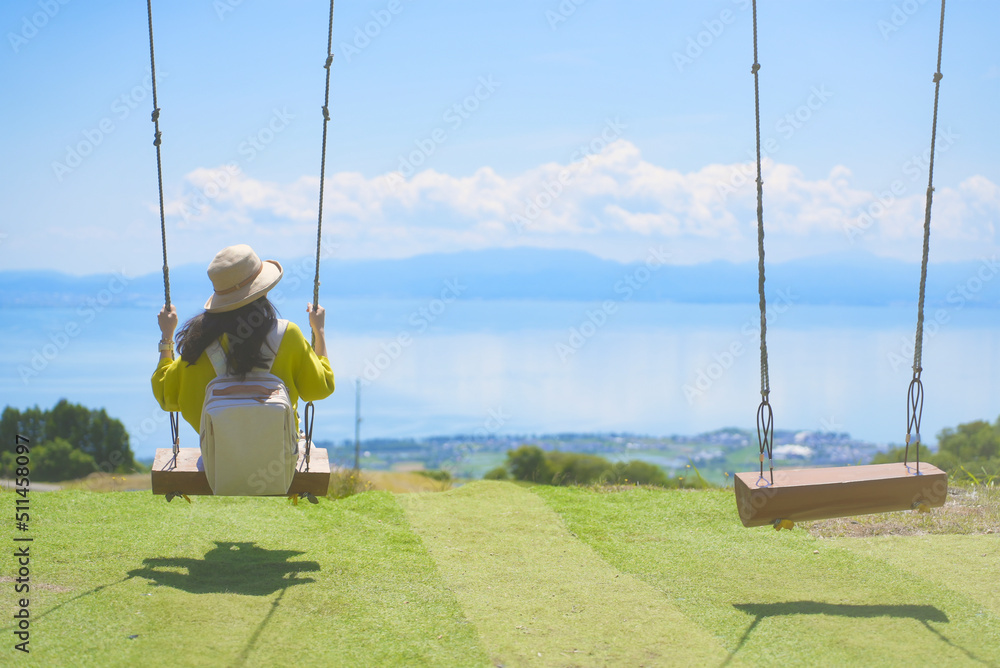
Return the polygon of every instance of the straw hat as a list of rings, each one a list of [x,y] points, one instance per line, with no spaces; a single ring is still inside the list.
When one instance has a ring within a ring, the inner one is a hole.
[[[217,254],[208,267],[207,273],[213,285],[215,292],[207,301],[204,308],[207,312],[218,313],[235,310],[263,296],[278,283],[283,273],[281,265],[275,260],[262,261],[249,245],[240,244],[225,248]]]

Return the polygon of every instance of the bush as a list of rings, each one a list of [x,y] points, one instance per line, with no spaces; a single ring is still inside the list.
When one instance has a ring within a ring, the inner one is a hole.
[[[546,452],[535,446],[522,446],[516,450],[507,452],[507,466],[494,468],[483,477],[487,479],[504,480],[510,478],[542,484],[565,485],[626,484],[652,485],[665,487],[688,486],[702,486],[693,481],[688,485],[681,481],[671,481],[659,466],[638,460],[614,463],[603,457],[589,454],[556,451]],[[708,486],[699,475],[698,480]]]
[[[962,465],[958,465],[951,473],[954,478],[959,481],[963,481],[972,482],[976,484],[996,484],[1000,479],[1000,458],[997,458],[989,460],[976,462],[967,466]]]
[[[613,473],[615,481],[619,484],[629,484],[652,485],[666,487],[670,486],[666,473],[659,467],[653,464],[639,460],[632,460],[626,463],[615,463]]]
[[[70,480],[84,477],[99,470],[96,463],[90,455],[75,448],[66,440],[60,437],[31,448],[30,454],[31,464],[31,479],[41,482],[52,482]]]
[[[945,428],[938,435],[938,452],[932,454],[924,444],[920,444],[920,461],[929,463],[956,477],[962,478],[971,477],[977,479],[1000,475],[1000,418],[993,424],[981,420],[962,424],[954,428]],[[905,445],[874,456],[872,463],[903,462],[905,455]],[[910,461],[914,461],[916,454],[916,447],[910,447]]]
[[[331,471],[330,484],[328,490],[327,497],[331,499],[340,499],[373,489],[372,484],[368,481],[364,480],[360,472],[353,469],[342,469]]]
[[[499,466],[487,472],[484,476],[484,480],[509,480],[511,477],[505,466]]]
[[[938,435],[939,453],[951,453],[958,461],[965,462],[987,461],[1000,456],[1000,416],[993,426],[984,421],[976,421],[959,425],[956,429],[945,428]]]
[[[536,446],[522,446],[517,449],[507,452],[507,466],[513,479],[543,484],[552,484],[554,471],[544,452]]]
[[[605,458],[589,454],[565,453],[556,451],[548,454],[549,463],[554,472],[553,479],[553,484],[564,485],[584,485],[606,483],[612,473],[612,464]]]
[[[444,470],[417,470],[415,472],[428,478],[442,482],[450,482],[452,479],[451,472]]]
[[[129,445],[129,436],[121,421],[109,417],[105,410],[91,410],[81,405],[71,404],[63,398],[50,411],[36,407],[22,411],[7,405],[0,417],[0,442],[13,443],[18,433],[30,440],[33,478],[37,480],[70,480],[99,470],[109,473],[126,473],[136,470],[137,465]],[[0,454],[0,469],[8,476],[13,469],[14,455],[8,451]]]

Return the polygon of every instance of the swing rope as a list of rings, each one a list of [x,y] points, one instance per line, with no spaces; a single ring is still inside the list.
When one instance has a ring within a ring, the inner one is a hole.
[[[912,441],[916,450],[916,471],[919,475],[920,426],[923,406],[923,387],[921,378],[925,290],[928,259],[933,189],[933,177],[940,84],[942,78],[941,67],[945,10],[945,0],[942,0],[940,16],[936,71],[933,76],[935,88],[929,162],[928,183],[926,194],[923,234],[923,243],[916,332],[914,350],[913,377],[909,385],[907,395],[907,428],[904,464],[908,466],[909,448]]]
[[[313,313],[317,312],[319,295],[322,228],[325,176],[326,153],[328,130],[328,124],[330,120],[329,105],[330,79],[331,69],[334,57],[332,50],[332,39],[334,8],[334,0],[331,0],[328,25],[328,38],[327,55],[324,66],[326,71],[325,78],[324,104],[322,108],[323,121],[319,194],[314,286],[313,291]],[[304,413],[305,421],[305,455],[306,471],[309,471],[313,425],[315,410],[313,402],[307,402]],[[312,344],[315,348],[315,333],[312,333]]]
[[[147,8],[150,50],[153,110],[151,119],[154,124],[154,144],[156,148],[157,172],[163,265],[165,304],[167,310],[171,307],[165,223],[163,188],[162,184],[161,133],[159,126],[160,109],[157,103],[154,39],[151,0],[147,0]],[[331,0],[329,14],[327,56],[324,66],[326,73],[323,113],[323,123],[320,183],[315,271],[313,295],[313,313],[317,312],[320,280],[319,274],[320,268],[322,229],[323,201],[328,123],[330,119],[329,108],[330,72],[334,56],[332,52],[332,40],[334,0]],[[304,413],[305,456],[306,472],[309,468],[315,408],[313,402],[307,402]],[[170,419],[173,454],[175,459],[179,453],[179,415],[171,411]],[[315,333],[311,343],[315,348]]]
[[[763,207],[763,186],[760,129],[759,92],[759,75],[757,21],[757,0],[753,0],[753,42],[754,62],[752,68],[754,79],[756,137],[757,201],[758,283],[760,318],[760,339],[761,401],[757,413],[757,430],[759,445],[760,475],[758,485],[765,479],[763,474],[765,453],[767,457],[770,474],[770,484],[773,484],[773,464],[772,455],[773,433],[773,415],[769,400],[769,377],[766,333],[765,265]]]
[[[332,50],[332,38],[334,7],[334,0],[331,0],[328,27],[328,39],[327,56],[324,66],[326,71],[325,82],[324,104],[322,108],[323,120],[320,178],[316,252],[314,286],[313,297],[313,307],[315,312],[318,306],[320,279],[320,262],[324,193],[326,153],[328,129],[328,124],[330,120],[329,107],[330,77],[332,64],[334,57]]]
[[[168,312],[171,306],[165,224],[163,187],[162,181],[161,142],[162,134],[159,127],[159,121],[160,109],[157,103],[157,93],[156,84],[152,10],[151,4],[152,0],[147,0],[147,7],[151,69],[151,81],[153,110],[150,118],[154,125],[154,144],[156,151],[157,174],[163,267],[163,272],[165,303],[165,308]],[[179,453],[179,415],[175,412],[170,412],[170,419],[172,450],[175,459]],[[173,350],[170,357],[173,358]]]

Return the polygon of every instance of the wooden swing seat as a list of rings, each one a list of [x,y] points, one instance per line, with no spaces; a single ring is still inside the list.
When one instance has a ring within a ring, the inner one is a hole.
[[[152,480],[152,494],[159,495],[178,493],[188,495],[213,495],[202,462],[200,448],[180,448],[176,460],[171,448],[161,448],[157,450],[151,474]],[[327,496],[331,474],[327,449],[312,446],[309,465],[307,471],[304,452],[300,449],[295,475],[287,494],[301,494],[308,492],[317,497]]]
[[[775,470],[772,485],[767,471],[762,481],[759,471],[737,473],[734,480],[736,500],[741,521],[745,527],[773,525],[776,520],[806,521],[915,509],[922,505],[926,508],[944,506],[947,494],[947,474],[931,464],[921,463],[918,476],[914,464],[906,465],[901,463],[825,468]]]

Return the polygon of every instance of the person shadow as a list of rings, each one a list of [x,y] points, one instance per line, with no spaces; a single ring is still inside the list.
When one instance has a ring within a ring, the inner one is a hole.
[[[139,577],[151,580],[154,586],[166,586],[195,594],[218,593],[231,593],[254,596],[266,596],[286,589],[290,586],[312,583],[315,578],[299,576],[303,573],[320,571],[319,562],[289,560],[305,552],[292,550],[268,550],[249,542],[223,542],[215,541],[216,545],[200,559],[151,557],[143,560],[143,567],[127,572],[130,578]]]

